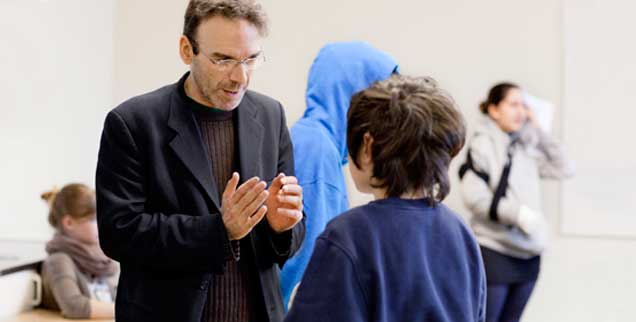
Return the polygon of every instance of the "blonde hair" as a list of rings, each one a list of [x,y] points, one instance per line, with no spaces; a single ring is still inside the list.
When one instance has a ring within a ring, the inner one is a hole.
[[[41,198],[48,203],[49,207],[48,221],[51,226],[59,229],[61,220],[66,214],[73,218],[78,219],[89,217],[95,214],[96,210],[96,204],[95,193],[92,189],[85,185],[80,183],[72,183],[64,186],[61,190],[55,187],[41,194]]]

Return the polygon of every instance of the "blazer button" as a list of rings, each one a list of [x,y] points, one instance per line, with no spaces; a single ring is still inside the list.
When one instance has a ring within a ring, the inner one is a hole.
[[[205,281],[202,281],[199,288],[201,289],[199,290],[204,290],[206,289],[208,285],[208,281],[207,280],[203,280]]]

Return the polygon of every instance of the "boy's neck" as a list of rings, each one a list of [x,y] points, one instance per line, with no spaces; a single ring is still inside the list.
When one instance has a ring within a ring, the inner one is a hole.
[[[408,191],[400,196],[399,198],[402,199],[421,199],[425,198],[425,195],[423,190],[411,190],[413,191]],[[387,197],[386,189],[377,188],[373,188],[372,191],[373,197],[374,195],[374,200],[386,199]]]

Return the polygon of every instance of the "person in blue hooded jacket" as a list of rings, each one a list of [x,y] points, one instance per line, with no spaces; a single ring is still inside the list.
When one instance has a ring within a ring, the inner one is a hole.
[[[351,98],[355,93],[368,87],[374,82],[386,79],[392,74],[398,72],[398,65],[392,57],[365,42],[339,42],[325,45],[319,52],[310,68],[306,96],[307,108],[302,118],[291,127],[291,134],[294,150],[296,176],[304,194],[304,211],[306,215],[306,233],[302,248],[296,256],[288,260],[281,273],[281,285],[284,303],[288,303],[293,289],[300,281],[313,251],[315,240],[332,218],[348,210],[348,197],[342,167],[347,164],[346,128],[347,114]]]

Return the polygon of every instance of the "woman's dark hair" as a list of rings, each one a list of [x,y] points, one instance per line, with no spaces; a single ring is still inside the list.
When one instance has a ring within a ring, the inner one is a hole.
[[[261,5],[252,0],[190,0],[184,16],[184,22],[183,35],[187,37],[191,44],[194,54],[197,55],[199,51],[197,40],[197,28],[204,20],[216,16],[220,16],[229,19],[245,19],[257,28],[261,35],[267,34],[267,19]]]
[[[496,106],[505,99],[508,93],[512,89],[518,89],[519,86],[513,83],[509,82],[504,82],[496,85],[490,89],[487,99],[479,104],[480,111],[484,114],[488,114],[488,108],[491,104]]]
[[[60,222],[66,214],[76,219],[80,219],[90,217],[96,213],[96,201],[95,192],[86,185],[78,183],[72,183],[65,186],[60,190],[55,188],[41,194],[41,198],[47,202],[49,206],[49,211],[48,220],[51,226],[55,228],[60,228]]]
[[[450,191],[448,169],[451,159],[458,154],[465,142],[465,127],[464,120],[450,95],[440,88],[432,78],[392,75],[389,79],[375,83],[369,88],[354,95],[348,113],[347,136],[347,147],[354,164],[359,168],[358,157],[366,132],[373,138],[371,149],[373,168],[374,188],[386,188],[386,197],[398,197],[409,191],[423,190],[425,196],[434,204],[443,200]]]

